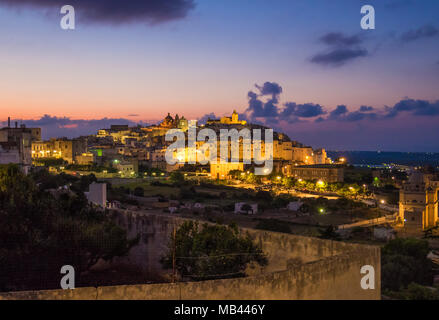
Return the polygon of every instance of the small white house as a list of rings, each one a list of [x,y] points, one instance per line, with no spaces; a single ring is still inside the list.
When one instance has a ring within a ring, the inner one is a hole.
[[[245,213],[252,214],[256,214],[258,211],[258,204],[251,204],[243,202],[239,203],[235,203],[235,208],[234,213],[239,214]],[[243,206],[246,205],[250,206],[251,209],[249,211],[243,210]]]
[[[96,205],[100,206],[104,208],[107,206],[107,196],[106,183],[92,183],[89,187],[89,192],[85,193],[87,197],[88,201]]]

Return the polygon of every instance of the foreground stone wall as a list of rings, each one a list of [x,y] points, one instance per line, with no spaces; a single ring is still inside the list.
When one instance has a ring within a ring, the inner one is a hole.
[[[115,286],[92,288],[79,288],[72,290],[58,290],[0,293],[0,299],[79,299],[83,300],[108,299],[232,299],[240,300],[246,299],[380,299],[381,294],[380,285],[380,247],[353,244],[258,230],[247,230],[262,247],[268,258],[269,262],[267,267],[250,272],[251,276],[242,278],[205,281],[139,285]],[[126,259],[121,259],[118,263],[130,263],[139,265],[151,271],[161,271],[161,266],[157,259],[162,255],[172,229],[185,220],[168,216],[147,216],[124,214],[115,217],[121,225],[125,225],[132,236],[141,232],[141,242]],[[359,272],[364,265],[374,266],[375,272],[375,289],[365,290],[361,288],[361,279],[364,275]]]
[[[151,274],[161,274],[165,272],[160,263],[160,258],[164,255],[167,250],[167,246],[174,227],[176,228],[187,219],[165,215],[150,215],[133,212],[118,212],[114,211],[114,220],[121,226],[128,231],[128,237],[134,237],[139,234],[140,238],[139,244],[131,250],[127,257],[113,259],[115,263],[134,265]],[[247,270],[251,272],[261,273],[286,270],[287,266],[290,261],[300,262],[304,263],[339,254],[355,247],[355,245],[321,239],[267,231],[251,229],[241,229],[245,232],[249,232],[256,242],[260,244],[265,254],[267,254],[269,262],[267,266],[256,271]],[[200,222],[201,225],[205,222]]]

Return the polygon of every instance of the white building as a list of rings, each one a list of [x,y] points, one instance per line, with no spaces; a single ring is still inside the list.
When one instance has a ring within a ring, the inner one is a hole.
[[[92,183],[89,187],[89,191],[86,195],[88,200],[93,204],[97,205],[104,208],[107,206],[107,196],[106,183]]]

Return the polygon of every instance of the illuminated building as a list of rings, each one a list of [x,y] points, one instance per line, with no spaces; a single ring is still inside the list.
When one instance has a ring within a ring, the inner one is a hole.
[[[399,216],[401,224],[409,231],[420,231],[437,225],[438,221],[438,203],[439,181],[436,177],[416,171],[413,171],[410,175],[408,181],[404,183],[400,189],[399,210]]]
[[[344,168],[340,166],[332,165],[316,165],[302,166],[288,165],[284,167],[283,174],[292,177],[296,179],[300,179],[310,181],[316,180],[328,183],[343,182],[344,180]]]
[[[38,141],[32,142],[32,159],[48,158],[52,158],[63,159],[69,163],[73,163],[76,157],[77,156],[87,152],[87,145],[86,140],[82,139],[73,139],[71,140],[63,138],[64,139],[52,139],[48,141]]]

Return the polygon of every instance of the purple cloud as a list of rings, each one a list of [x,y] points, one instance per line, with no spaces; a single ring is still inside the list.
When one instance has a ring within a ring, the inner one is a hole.
[[[195,5],[193,0],[104,0],[69,0],[66,4],[72,5],[78,13],[78,18],[82,18],[86,22],[93,23],[120,24],[138,22],[143,23],[156,24],[178,19],[184,18]],[[57,14],[63,4],[58,0],[0,0],[0,5],[15,7],[30,7],[54,10]]]

